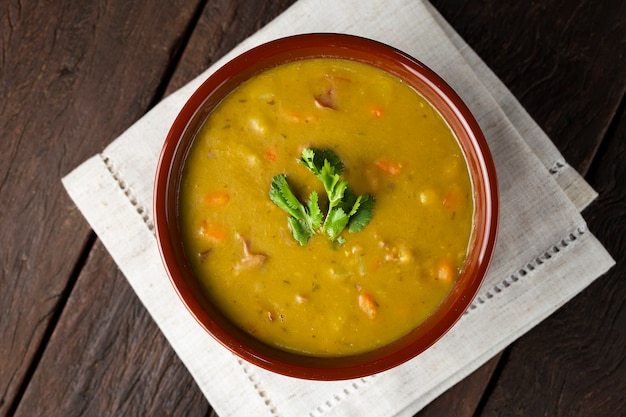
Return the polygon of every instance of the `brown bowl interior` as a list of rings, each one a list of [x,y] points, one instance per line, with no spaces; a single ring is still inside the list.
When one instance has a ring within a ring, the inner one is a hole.
[[[484,137],[476,121],[458,95],[437,75],[418,61],[391,47],[369,40],[352,36],[332,34],[309,34],[285,38],[262,45],[237,57],[218,70],[202,84],[185,105],[176,119],[166,139],[159,162],[155,184],[154,213],[157,239],[163,260],[172,282],[182,301],[201,326],[223,345],[245,360],[269,370],[282,374],[306,379],[333,380],[359,377],[383,371],[398,365],[414,357],[428,348],[453,326],[472,301],[487,270],[494,249],[498,222],[498,192],[494,165]],[[467,262],[454,288],[442,304],[427,321],[404,337],[391,344],[367,353],[347,357],[323,358],[293,354],[269,346],[248,335],[230,322],[211,304],[203,293],[186,259],[180,237],[177,216],[178,185],[186,155],[197,132],[212,109],[240,83],[271,67],[295,60],[320,57],[351,59],[378,67],[399,77],[419,91],[441,114],[455,133],[466,156],[473,184],[476,209],[473,232]]]

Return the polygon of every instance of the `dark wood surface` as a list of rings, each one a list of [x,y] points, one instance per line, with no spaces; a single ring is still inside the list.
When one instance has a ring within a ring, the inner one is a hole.
[[[111,0],[107,2],[67,0],[40,4],[10,0],[0,3],[0,233],[1,241],[0,310],[0,416],[128,416],[143,415],[206,416],[215,414],[114,263],[60,185],[60,178],[105,146],[168,93],[177,89],[289,6],[292,0],[197,0],[154,3]],[[508,86],[572,164],[601,194],[584,213],[591,230],[617,259],[617,265],[568,304],[420,412],[418,416],[626,416],[626,287],[624,277],[626,270],[626,104],[626,3],[620,0],[598,2],[561,0],[504,2],[493,0],[432,0],[442,14]]]

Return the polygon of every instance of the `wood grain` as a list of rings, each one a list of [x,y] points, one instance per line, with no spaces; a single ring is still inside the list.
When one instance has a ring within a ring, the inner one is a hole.
[[[626,73],[623,69],[626,58],[624,10],[624,3],[614,7],[597,7],[596,3],[582,2],[573,8],[571,2],[555,1],[537,3],[481,1],[459,4],[451,1],[432,2],[505,83],[555,142],[570,164],[584,174],[592,164],[601,166],[621,164],[620,159],[604,159],[594,163],[594,158],[603,141],[626,90]],[[625,374],[619,364],[624,352],[624,320],[613,322],[625,298],[610,293],[618,284],[605,277],[609,289],[595,289],[603,284],[597,283],[540,326],[518,341],[508,353],[499,373],[475,411],[475,415],[488,416],[624,415],[615,412],[620,406],[626,387],[618,377]],[[611,190],[602,190],[609,200],[616,200],[619,186],[615,185]],[[606,229],[596,230],[591,229],[605,243]],[[614,247],[613,253],[624,254],[625,250],[622,243]],[[611,209],[604,205],[596,209],[600,214]],[[623,214],[612,222],[624,224]],[[444,405],[440,412],[432,415],[447,415]],[[604,327],[604,334],[599,334],[595,326]],[[595,384],[602,376],[607,378],[603,384]],[[604,178],[597,183],[602,184],[611,178]],[[592,217],[593,207],[585,214]],[[614,324],[603,325],[605,319]],[[452,402],[451,393],[445,393]]]
[[[89,227],[74,207],[62,188],[60,179],[83,160],[95,153],[147,110],[170,63],[170,57],[185,24],[194,10],[194,3],[186,1],[170,2],[157,8],[146,4],[117,0],[106,2],[69,1],[38,4],[6,0],[0,6],[0,146],[0,239],[2,243],[0,281],[0,382],[0,416],[7,416],[20,395],[41,344],[75,276],[73,271],[90,234]]]
[[[210,407],[189,374],[172,349],[104,248],[98,240],[91,253],[89,259],[75,286],[36,371],[16,412],[15,417],[46,416],[205,416]]]
[[[44,353],[19,405],[16,416],[45,415],[49,416],[110,415],[174,415],[203,416],[210,412],[210,407],[189,375],[145,311],[107,253],[98,243],[90,255],[89,263],[81,273],[45,349]],[[231,5],[230,13],[237,16],[235,25],[229,25],[219,37],[209,31],[195,32],[196,45],[206,46],[199,40],[216,39],[215,50],[226,52],[232,47],[231,43],[243,40],[280,11],[279,4],[268,2],[265,8],[256,9],[264,4],[257,2],[253,8],[249,2],[242,7]],[[181,80],[189,80],[211,63],[202,52],[185,48],[185,58],[179,61],[173,76]],[[211,22],[221,22],[224,16],[214,10],[215,4],[208,4],[201,16],[197,27],[214,29],[218,26]],[[155,75],[153,88],[156,92],[168,80]],[[185,19],[193,20],[192,9],[179,23],[178,30],[183,32],[187,23]],[[172,42],[172,54],[177,55],[180,41]],[[165,62],[160,64],[161,77],[167,77]],[[145,111],[153,97],[148,96],[143,102]],[[159,27],[148,27],[143,29],[155,31]],[[126,98],[130,103],[137,98]],[[220,43],[228,40],[225,46]]]
[[[626,44],[624,40],[626,8],[626,2],[605,2],[557,0],[504,2],[495,0],[480,0],[465,2],[449,0],[431,0],[434,5],[509,88],[530,114],[547,133],[563,154],[568,162],[582,173],[586,172],[626,90]]]
[[[452,387],[429,404],[414,416],[417,417],[439,417],[443,416],[466,417],[471,417],[475,416],[488,385],[492,379],[495,371],[501,360],[502,353],[495,356],[467,377]]]
[[[1,271],[0,288],[0,417],[43,415],[159,415],[216,416],[113,263],[63,191],[59,179],[81,161],[99,151],[164,96],[176,90],[290,5],[294,1],[198,0],[147,4],[117,0],[88,2],[65,0],[48,5],[13,1],[0,4],[0,207]],[[611,272],[507,350],[502,361],[496,357],[419,413],[419,417],[521,415],[545,416],[626,415],[623,354],[626,349],[624,307],[624,200],[625,107],[616,115],[626,89],[624,26],[625,3],[613,0],[602,6],[588,1],[571,2],[564,0],[504,2],[493,0],[431,0],[434,4],[514,93],[580,172],[587,173],[602,196],[586,213],[592,230],[622,262]]]
[[[623,258],[626,253],[626,171],[626,112],[623,105],[617,119],[616,130],[609,130],[609,136],[603,145],[589,175],[590,182],[600,192],[600,197],[585,212],[591,230],[618,260],[617,266],[601,277],[577,297],[513,345],[495,390],[487,402],[482,416],[561,416],[565,417],[602,416],[626,416],[626,364],[624,360],[626,351],[626,281],[626,263]]]
[[[166,95],[181,87],[210,66],[245,39],[264,26],[295,2],[295,0],[258,1],[236,0],[215,0],[207,3],[183,53],[180,62],[167,87]]]

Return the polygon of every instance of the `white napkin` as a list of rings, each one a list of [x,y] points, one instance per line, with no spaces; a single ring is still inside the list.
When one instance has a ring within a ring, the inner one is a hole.
[[[219,416],[410,416],[470,373],[577,294],[615,263],[587,228],[579,212],[597,195],[568,164],[550,141],[498,79],[430,5],[420,0],[391,0],[383,2],[358,0],[301,0],[230,53],[217,64],[160,103],[99,154],[86,161],[63,179],[66,189],[98,235]],[[271,39],[304,32],[342,32],[368,37],[394,46],[419,59],[446,79],[467,103],[481,125],[495,159],[501,192],[501,227],[495,256],[490,270],[476,300],[453,329],[425,353],[395,369],[369,377],[337,382],[303,381],[271,373],[239,360],[207,335],[188,314],[175,293],[162,266],[153,233],[152,214],[152,186],[158,155],[169,126],[190,94],[214,69],[243,51]]]

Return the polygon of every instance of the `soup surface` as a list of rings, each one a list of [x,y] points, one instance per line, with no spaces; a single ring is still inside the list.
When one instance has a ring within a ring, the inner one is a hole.
[[[193,143],[186,160],[179,195],[180,226],[186,253],[208,297],[238,326],[268,344],[287,350],[317,356],[344,356],[371,350],[396,340],[421,324],[446,297],[463,267],[471,234],[474,205],[471,183],[465,159],[452,132],[434,108],[413,89],[394,76],[365,64],[335,59],[309,59],[272,68],[241,85],[212,112]],[[294,194],[304,203],[313,190],[318,192],[322,209],[326,204],[323,184],[298,160],[304,148],[332,149],[345,165],[343,177],[358,196],[369,192],[375,199],[372,221],[358,233],[343,232],[340,241],[332,241],[323,235],[314,235],[304,246],[295,241],[287,221],[289,216],[269,199],[269,192],[273,177],[284,173]]]

